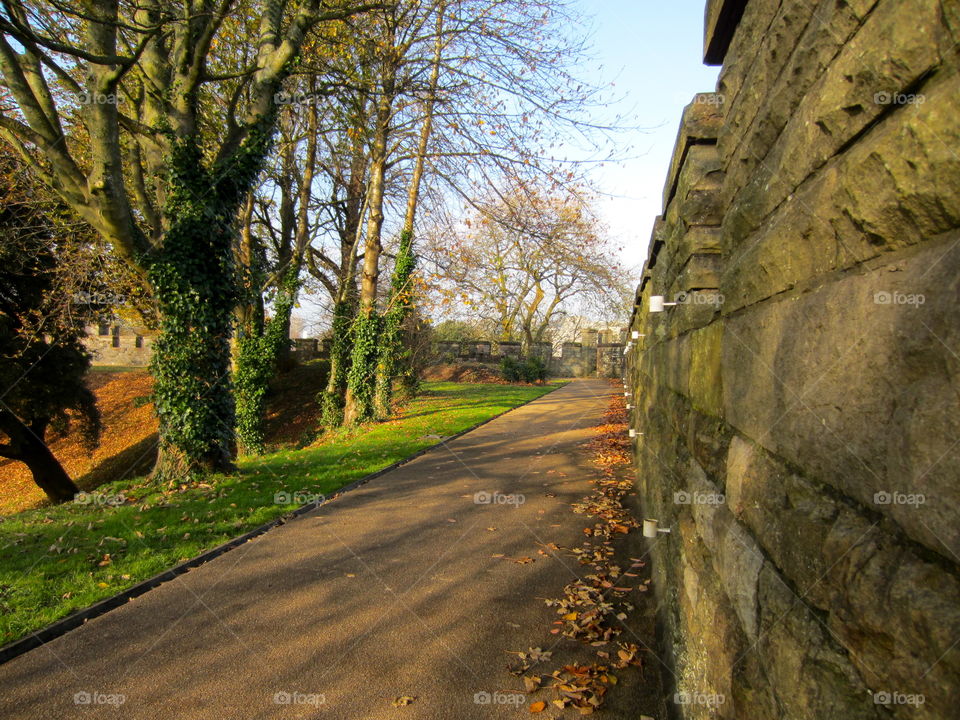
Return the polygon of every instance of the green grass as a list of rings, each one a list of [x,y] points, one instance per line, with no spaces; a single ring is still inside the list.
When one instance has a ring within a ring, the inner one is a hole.
[[[425,383],[422,394],[407,404],[397,420],[329,433],[309,447],[240,460],[237,475],[213,477],[202,483],[178,487],[159,487],[141,478],[106,484],[96,490],[102,499],[124,494],[124,504],[72,503],[26,511],[0,521],[0,644],[6,644],[216,546],[297,507],[301,503],[279,504],[277,492],[329,494],[355,480],[438,442],[424,435],[452,435],[552,390],[557,386],[473,385],[450,383]]]
[[[107,373],[126,372],[147,371],[149,367],[145,366],[106,365],[90,365],[88,372],[95,373]]]

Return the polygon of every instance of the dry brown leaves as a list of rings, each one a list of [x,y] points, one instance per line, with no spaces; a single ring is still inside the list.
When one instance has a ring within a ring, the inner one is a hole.
[[[639,559],[634,558],[627,572],[615,561],[614,541],[640,525],[623,504],[623,499],[633,488],[630,447],[626,432],[627,421],[623,399],[615,395],[593,439],[586,446],[599,475],[592,480],[593,490],[589,496],[573,505],[573,511],[597,520],[592,526],[584,528],[585,539],[581,546],[568,550],[582,565],[590,567],[593,572],[565,586],[563,597],[544,601],[561,615],[551,632],[592,644],[596,647],[605,647],[620,635],[628,612],[634,608],[625,598],[634,590],[646,591],[646,585],[633,586],[638,574],[628,571],[644,565]],[[551,703],[559,709],[574,709],[583,714],[590,714],[602,706],[606,692],[618,679],[609,670],[641,665],[639,646],[631,643],[617,642],[615,655],[606,650],[597,650],[597,656],[603,662],[563,666],[549,675],[554,683],[544,686],[557,694]],[[541,688],[542,677],[524,677],[527,693]],[[531,712],[540,712],[547,706],[542,701],[530,706]],[[529,666],[515,674],[522,674]]]
[[[137,452],[130,458],[125,457],[125,451],[140,443],[150,446],[149,440],[158,428],[152,405],[146,401],[152,390],[152,379],[146,371],[114,372],[98,371],[87,375],[88,385],[95,394],[102,419],[103,429],[98,447],[91,453],[84,445],[78,433],[74,430],[62,437],[51,437],[49,443],[51,450],[80,488],[89,490],[106,481],[118,479],[136,465]],[[9,460],[0,460],[0,514],[8,514],[35,507],[45,501],[45,494],[33,483],[31,473],[24,464]],[[96,473],[99,467],[109,468],[110,472]]]

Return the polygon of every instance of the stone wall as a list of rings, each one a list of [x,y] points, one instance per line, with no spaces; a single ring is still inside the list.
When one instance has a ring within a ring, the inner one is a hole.
[[[706,11],[705,58],[722,68],[716,92],[697,96],[684,113],[630,328],[641,336],[628,355],[628,381],[633,391],[638,483],[643,512],[672,531],[650,541],[666,678],[673,689],[662,710],[682,718],[956,718],[960,701],[960,402],[960,60],[960,3],[937,0],[711,0]],[[651,297],[678,303],[650,313]]]
[[[146,367],[150,361],[153,338],[145,329],[122,324],[91,326],[86,328],[87,336],[83,343],[92,354],[91,364],[95,366],[111,366]]]
[[[554,353],[552,343],[535,343],[528,355],[543,359],[550,375],[556,377],[583,377],[594,376],[614,378],[621,377],[625,369],[624,344],[616,343],[585,344],[564,342],[559,353]],[[454,341],[446,340],[433,343],[432,353],[434,362],[486,362],[497,363],[505,356],[522,358],[521,342],[498,342]],[[593,341],[597,338],[597,331],[591,331]]]

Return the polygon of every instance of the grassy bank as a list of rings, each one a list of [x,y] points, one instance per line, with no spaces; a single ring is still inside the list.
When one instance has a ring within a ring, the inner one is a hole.
[[[308,494],[328,495],[351,482],[437,442],[436,437],[454,434],[546,393],[556,386],[472,385],[427,382],[421,395],[406,405],[394,420],[326,434],[310,447],[240,460],[237,475],[212,477],[205,483],[183,487],[159,487],[140,478],[102,485],[81,501],[26,511],[1,519],[0,533],[0,645],[15,640],[72,612],[113,594],[296,508]]]

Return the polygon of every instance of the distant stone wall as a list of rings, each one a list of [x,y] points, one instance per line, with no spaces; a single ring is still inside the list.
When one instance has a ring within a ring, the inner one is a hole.
[[[552,343],[535,343],[528,354],[542,359],[547,364],[549,374],[555,377],[585,377],[589,376],[622,377],[625,365],[623,343],[610,343],[587,345],[579,343],[563,343],[560,354],[554,354]],[[521,344],[517,342],[459,341],[436,341],[433,347],[433,360],[439,362],[499,362],[504,355],[516,358],[522,357]],[[598,334],[594,331],[592,336],[594,340]]]
[[[960,705],[960,410],[960,324],[957,303],[960,292],[960,3],[937,0],[711,0],[707,6],[706,59],[723,66],[716,92],[698,96],[684,114],[630,327],[642,336],[628,355],[628,381],[633,392],[638,484],[644,513],[672,531],[650,542],[667,677],[674,689],[662,710],[677,718],[809,719],[957,718]],[[679,303],[650,313],[651,297]]]
[[[87,337],[83,343],[92,353],[92,366],[124,366],[145,367],[149,365],[153,338],[146,330],[122,325],[93,326],[87,327]],[[292,339],[291,356],[296,363],[303,363],[320,358],[329,357],[328,341],[312,338]]]
[[[122,366],[145,367],[150,364],[152,337],[126,325],[113,324],[111,325],[95,325],[87,328],[87,336],[84,343],[92,355],[91,364],[95,366]]]

